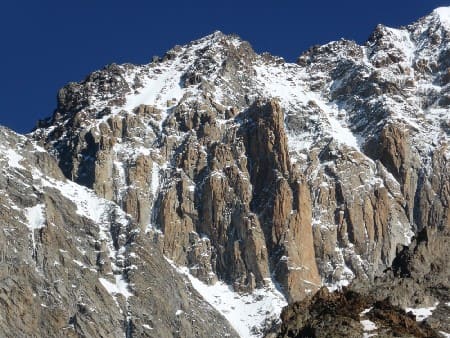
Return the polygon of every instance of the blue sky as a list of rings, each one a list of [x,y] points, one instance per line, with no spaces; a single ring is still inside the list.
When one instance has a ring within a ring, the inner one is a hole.
[[[395,27],[407,24],[441,6],[450,6],[450,1],[416,0],[339,1],[265,0],[258,1],[234,0],[223,1],[135,0],[76,0],[72,1],[34,0],[1,1],[0,8],[0,35],[1,39],[0,62],[2,68],[0,86],[0,123],[20,132],[30,132],[38,119],[51,115],[56,105],[56,94],[58,89],[69,81],[81,81],[87,74],[112,62],[147,63],[153,55],[161,55],[175,44],[183,44],[218,30],[228,33],[235,33],[251,43],[257,52],[267,51],[291,61],[312,45],[325,43],[342,37],[355,40],[361,43],[365,41],[378,22]]]

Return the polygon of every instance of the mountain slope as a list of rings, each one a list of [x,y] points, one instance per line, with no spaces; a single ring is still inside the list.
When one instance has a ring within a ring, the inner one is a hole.
[[[91,191],[64,178],[56,163],[43,148],[36,146],[28,139],[4,128],[0,128],[0,162],[2,166],[2,174],[0,178],[0,212],[2,216],[0,290],[2,300],[0,330],[3,337],[58,337],[62,334],[71,337],[133,337],[171,337],[177,334],[183,336],[236,336],[223,318],[191,288],[165,260],[159,250],[142,238],[134,222],[115,204],[98,197]]]
[[[277,279],[291,297],[309,283],[313,289],[322,283],[345,283],[354,276],[370,276],[391,264],[397,244],[408,244],[414,231],[429,225],[448,226],[447,196],[446,192],[448,123],[444,56],[448,43],[448,28],[440,9],[403,30],[378,26],[365,46],[343,40],[312,49],[301,56],[295,65],[276,57],[255,54],[249,45],[236,37],[217,33],[168,52],[162,59],[145,66],[113,65],[91,75],[82,83],[69,85],[60,91],[58,107],[52,119],[34,133],[58,159],[65,175],[92,188],[100,195],[117,202],[145,228],[150,224],[164,233],[163,250],[179,264],[199,267],[196,275],[206,278],[212,270],[222,279],[247,287],[253,283],[261,285],[270,274],[283,271]],[[191,236],[192,232],[209,237],[216,258],[201,259],[185,253],[202,244]],[[290,238],[289,228],[312,222],[314,227],[304,226],[302,238]],[[301,215],[295,203],[305,204],[312,212]],[[251,240],[241,225],[250,219]],[[290,280],[304,279],[306,284],[290,286]],[[243,240],[251,250],[235,247]],[[262,160],[261,152],[271,154]],[[306,257],[297,257],[299,252],[305,252]],[[272,100],[267,104],[257,98]]]
[[[411,25],[397,29],[379,25],[364,45],[342,40],[311,48],[291,64],[271,55],[255,53],[246,41],[217,32],[184,46],[177,46],[148,65],[111,65],[91,74],[82,82],[69,84],[59,91],[57,107],[52,117],[39,122],[37,129],[27,137],[53,155],[61,171],[46,157],[56,181],[48,180],[46,172],[34,179],[43,196],[56,189],[58,198],[76,201],[86,195],[92,206],[78,205],[98,227],[97,237],[104,240],[111,265],[97,282],[110,291],[122,309],[122,321],[135,323],[131,330],[153,327],[142,319],[154,298],[137,297],[133,284],[144,287],[149,281],[142,273],[164,279],[174,271],[188,278],[199,292],[228,319],[242,336],[259,336],[264,326],[272,325],[285,302],[280,290],[289,302],[303,300],[325,285],[332,289],[347,285],[354,279],[369,283],[391,266],[401,248],[410,244],[414,236],[424,229],[433,228],[443,231],[450,226],[449,76],[450,20],[448,8],[440,8]],[[172,311],[180,297],[169,297],[170,306],[160,330],[170,336],[177,330],[192,334],[192,323],[178,318],[191,306],[202,308],[200,298],[184,298],[183,308]],[[40,200],[29,204],[22,218],[28,220],[33,248],[39,248],[38,236],[45,213]],[[21,163],[13,145],[4,145],[3,157],[12,165],[10,171],[20,170]],[[253,308],[240,318],[229,295],[234,295],[242,304],[249,298]],[[170,289],[175,294],[183,287],[179,275]],[[262,298],[273,300],[273,307],[264,314]],[[223,319],[209,308],[206,315],[221,323]],[[211,328],[206,323],[196,335],[204,336]],[[218,292],[228,284],[233,291]],[[173,322],[169,313],[178,314]],[[64,183],[61,175],[72,181]]]

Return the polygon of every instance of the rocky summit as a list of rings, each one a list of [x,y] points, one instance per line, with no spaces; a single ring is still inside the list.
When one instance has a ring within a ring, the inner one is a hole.
[[[294,64],[266,53],[258,55],[249,44],[238,37],[217,32],[186,45],[175,47],[146,65],[113,64],[91,74],[81,83],[70,83],[59,91],[54,115],[38,122],[35,131],[24,136],[0,127],[0,225],[0,330],[4,337],[366,337],[450,337],[450,206],[450,8],[442,7],[404,28],[377,27],[364,45],[342,40],[310,48]]]

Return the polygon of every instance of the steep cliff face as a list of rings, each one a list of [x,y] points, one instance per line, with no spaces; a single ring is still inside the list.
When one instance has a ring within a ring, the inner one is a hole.
[[[2,304],[0,311],[0,330],[3,337],[58,337],[62,335],[70,337],[148,337],[237,336],[226,320],[198,295],[194,289],[168,264],[159,250],[140,233],[138,225],[115,204],[97,196],[94,192],[65,179],[56,162],[45,150],[26,138],[0,127],[0,159],[2,175],[0,175],[0,214],[2,222],[0,258],[0,297]]]
[[[289,299],[299,299],[323,285],[343,285],[355,277],[370,278],[390,265],[395,256],[397,246],[408,244],[414,232],[429,226],[443,228],[449,225],[449,175],[447,73],[446,56],[450,31],[444,8],[437,11],[407,27],[398,30],[379,25],[364,46],[343,40],[310,49],[293,64],[267,54],[259,55],[237,37],[216,33],[185,46],[173,48],[162,58],[144,66],[112,65],[90,75],[81,83],[68,85],[59,92],[57,111],[32,134],[56,157],[65,176],[92,189],[99,195],[116,203],[133,218],[176,264],[188,266],[193,275],[211,284],[218,278],[232,284],[237,291],[249,290],[266,285],[272,277],[282,286]]]
[[[365,45],[360,46],[353,42],[342,40],[311,48],[292,64],[272,55],[255,53],[247,42],[218,32],[184,46],[177,46],[148,65],[111,65],[90,75],[80,83],[71,83],[59,91],[57,107],[52,117],[42,121],[29,138],[41,145],[56,159],[59,168],[51,171],[90,189],[127,222],[108,226],[118,258],[110,269],[115,276],[148,280],[124,263],[121,247],[138,242],[156,269],[169,269],[162,255],[189,276],[211,286],[222,280],[240,294],[264,291],[266,297],[284,303],[274,287],[279,287],[289,301],[301,300],[324,285],[335,288],[349,283],[352,279],[371,280],[391,265],[400,247],[409,244],[413,235],[425,228],[447,229],[450,225],[449,74],[450,19],[446,8],[440,8],[409,26],[399,29],[378,26]],[[146,258],[141,260],[147,274],[154,273]],[[142,301],[142,297],[129,297],[130,302]],[[182,321],[180,325],[188,331],[193,328]],[[221,313],[234,313],[231,308]]]

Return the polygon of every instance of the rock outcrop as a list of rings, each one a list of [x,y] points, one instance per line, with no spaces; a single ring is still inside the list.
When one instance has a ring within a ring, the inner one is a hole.
[[[353,291],[347,290],[331,293],[324,287],[310,299],[306,299],[301,302],[294,303],[284,309],[281,315],[282,325],[278,333],[269,333],[265,337],[317,337],[348,337],[357,338],[372,335],[386,337],[439,337],[439,333],[431,328],[427,322],[417,322],[415,316],[392,304],[388,300],[378,301],[364,297]]]
[[[379,335],[385,337],[440,337],[449,332],[450,298],[450,284],[449,249],[450,233],[448,229],[424,228],[412,242],[410,246],[402,248],[395,259],[391,268],[369,284],[362,280],[355,280],[348,289],[331,293],[325,287],[312,297],[290,305],[284,309],[281,315],[282,323],[278,328],[267,333],[267,337],[327,337],[332,331],[334,337],[360,337],[364,335]]]
[[[2,174],[0,178],[0,214],[2,222],[0,258],[0,329],[3,337],[59,337],[63,335],[69,337],[150,337],[237,336],[226,320],[198,295],[194,288],[166,261],[158,247],[149,241],[134,220],[116,205],[96,196],[93,192],[65,179],[56,162],[44,149],[36,146],[28,139],[4,128],[0,128],[0,159]]]

